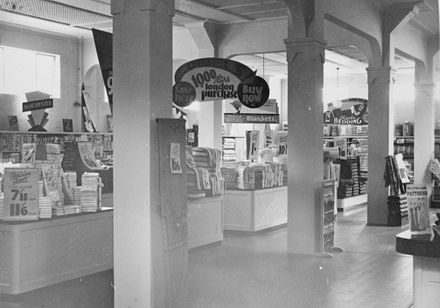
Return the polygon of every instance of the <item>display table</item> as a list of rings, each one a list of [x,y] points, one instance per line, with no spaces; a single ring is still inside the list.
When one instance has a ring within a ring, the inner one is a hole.
[[[56,217],[44,220],[21,222],[10,222],[0,221],[0,293],[7,294],[19,294],[39,288],[113,268],[113,210],[106,210],[95,213],[88,213]]]
[[[430,235],[425,235],[411,236],[409,230],[396,235],[396,251],[404,254],[413,255],[413,292],[414,308],[427,308],[438,307],[440,302],[440,239],[435,239]]]
[[[224,200],[223,196],[216,196],[214,197],[209,197],[197,199],[189,199],[187,204],[188,206],[188,248],[191,248],[223,241],[223,204]]]
[[[282,225],[287,223],[287,186],[278,187],[255,190],[226,190],[225,195],[224,230],[249,231],[253,232],[273,227]]]

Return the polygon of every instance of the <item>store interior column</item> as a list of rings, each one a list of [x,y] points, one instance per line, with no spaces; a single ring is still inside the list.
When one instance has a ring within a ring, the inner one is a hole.
[[[424,84],[415,84],[415,106],[414,110],[415,114],[414,129],[414,183],[428,186],[429,196],[431,189],[431,174],[428,170],[427,167],[431,158],[434,158],[434,120],[435,114],[434,93],[435,85],[431,83]]]
[[[181,250],[164,251],[164,234],[160,212],[158,139],[157,118],[170,118],[172,113],[172,16],[174,12],[174,1],[149,1],[145,0],[133,1],[114,0],[112,4],[113,24],[113,57],[114,77],[113,82],[114,100],[114,279],[115,307],[184,307],[185,286],[187,285],[183,274],[187,265],[187,250],[185,245]]]
[[[319,247],[320,205],[321,191],[323,176],[323,151],[322,147],[323,133],[323,107],[322,98],[325,43],[320,40],[312,38],[286,40],[288,68],[288,208],[288,253],[314,254],[320,251]]]
[[[199,128],[199,146],[215,148],[220,149],[222,145],[222,129],[221,131],[222,123],[222,101],[220,100],[214,101],[200,102],[198,122]],[[198,58],[212,57],[216,56],[215,25],[206,21],[191,24],[187,26],[198,49]]]
[[[385,166],[385,156],[393,154],[394,115],[390,89],[392,80],[391,76],[392,71],[391,67],[367,68],[368,76],[368,110],[369,114],[368,121],[368,180],[368,225],[387,225],[388,217],[387,201],[388,195],[388,188],[386,188],[383,178]]]

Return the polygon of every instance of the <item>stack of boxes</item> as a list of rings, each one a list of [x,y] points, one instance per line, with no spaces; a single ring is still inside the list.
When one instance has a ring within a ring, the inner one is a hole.
[[[388,226],[401,226],[407,224],[408,215],[407,194],[402,194],[400,195],[396,195],[388,196]]]
[[[340,159],[340,175],[338,191],[338,198],[341,199],[349,197],[356,196],[366,189],[364,183],[361,186],[360,175],[360,170],[359,157],[348,157],[345,159]]]

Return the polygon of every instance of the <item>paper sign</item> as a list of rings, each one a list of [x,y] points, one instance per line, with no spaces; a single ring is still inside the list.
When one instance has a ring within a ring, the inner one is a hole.
[[[171,173],[176,174],[181,174],[182,172],[181,162],[180,159],[180,144],[178,143],[171,143],[170,146],[170,163]]]
[[[253,160],[257,159],[258,155],[259,141],[259,131],[246,131],[247,152],[247,156],[249,160]]]
[[[4,187],[4,220],[38,220],[39,200],[39,182],[40,173],[39,169],[33,168],[5,168]]]
[[[408,213],[409,218],[410,230],[412,234],[430,234],[429,212],[428,209],[428,197],[427,190],[426,186],[420,185],[408,185],[407,189]]]

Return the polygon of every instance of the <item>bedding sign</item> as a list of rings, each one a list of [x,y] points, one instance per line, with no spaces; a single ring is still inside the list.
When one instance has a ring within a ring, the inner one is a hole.
[[[185,107],[189,105],[194,101],[211,101],[229,99],[238,99],[246,106],[250,108],[258,108],[265,104],[269,96],[269,88],[266,82],[263,78],[256,76],[256,72],[252,71],[250,68],[239,62],[227,59],[215,58],[202,58],[185,63],[175,72],[175,84],[173,87],[173,102],[180,107]]]

